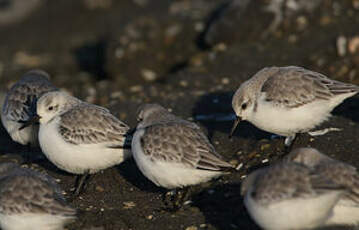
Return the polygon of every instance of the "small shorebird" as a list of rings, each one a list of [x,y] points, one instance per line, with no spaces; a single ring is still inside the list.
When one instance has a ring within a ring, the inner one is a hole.
[[[61,189],[51,177],[33,170],[22,168],[13,163],[0,163],[0,227],[4,230],[57,230],[64,229],[64,225],[68,224],[76,219],[76,210],[68,205],[63,197]]]
[[[128,134],[129,128],[127,125],[115,117],[105,108],[82,101],[64,92],[57,91],[47,93],[40,97],[37,103],[37,113],[32,120],[24,125],[24,127],[34,122],[40,121],[39,138],[40,146],[43,152],[49,160],[59,168],[70,173],[80,175],[75,192],[75,196],[79,194],[82,186],[88,175],[121,163],[131,155],[130,146],[129,142],[127,146],[126,139],[131,138]]]
[[[308,132],[329,118],[331,111],[345,99],[356,94],[359,90],[358,86],[329,79],[322,74],[299,67],[292,66],[286,67],[270,67],[262,69],[251,78],[242,84],[235,93],[232,100],[232,105],[237,117],[230,134],[231,137],[237,126],[241,120],[247,120],[262,130],[286,137],[284,145],[290,149],[295,138],[296,134]]]
[[[13,140],[23,145],[30,145],[34,146],[38,145],[38,134],[39,126],[38,124],[34,124],[21,130],[18,129],[26,122],[32,118],[32,116],[36,114],[36,102],[39,96],[47,92],[56,90],[56,87],[52,85],[49,80],[49,76],[46,72],[39,70],[32,70],[23,75],[23,77],[11,87],[6,96],[1,113],[1,120],[3,125]]]
[[[241,192],[244,197],[244,203],[250,215],[259,226],[264,229],[277,230],[289,230],[310,229],[322,226],[327,225],[327,221],[332,217],[333,209],[338,203],[338,202],[347,192],[346,188],[332,181],[328,177],[317,174],[310,168],[304,165],[293,162],[282,162],[271,166],[260,169],[253,172],[243,181],[242,185]]]
[[[132,144],[133,155],[137,165],[143,174],[157,186],[169,189],[175,189],[197,184],[208,181],[213,178],[220,176],[228,170],[232,170],[233,166],[223,160],[197,125],[193,123],[177,117],[158,104],[145,104],[139,108],[138,117],[139,122],[133,137]]]

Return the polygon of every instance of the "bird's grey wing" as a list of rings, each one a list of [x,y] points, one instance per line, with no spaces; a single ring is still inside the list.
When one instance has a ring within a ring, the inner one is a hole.
[[[277,105],[281,105],[285,107],[293,108],[301,106],[317,100],[328,100],[335,95],[355,92],[359,92],[359,87],[354,85],[332,80],[321,74],[299,67],[289,66],[291,67],[281,67],[269,77],[264,83],[262,87],[261,92],[265,93],[265,99]]]
[[[186,125],[183,123],[175,123],[159,124],[147,127],[141,139],[141,145],[145,155],[149,155],[152,160],[176,163],[182,163],[192,168],[217,171],[233,167],[232,165],[226,162],[218,155],[213,147],[208,140],[200,130]]]
[[[302,198],[304,199],[319,196],[329,191],[338,190],[342,191],[346,188],[335,183],[328,178],[313,173],[311,169],[303,165],[285,162],[286,163],[281,163],[271,166],[257,177],[254,183],[253,197],[265,205],[275,201],[287,200],[291,199]]]
[[[98,106],[83,103],[78,105],[61,115],[61,120],[59,126],[59,131],[65,141],[74,144],[104,144],[111,148],[123,148],[129,127],[124,123],[112,115],[108,110]]]
[[[28,121],[36,112],[36,103],[38,98],[43,94],[50,91],[56,90],[58,89],[48,81],[44,80],[45,81],[29,82],[25,82],[19,81],[11,88],[6,97],[3,108],[3,114],[10,120],[21,122]]]
[[[60,194],[56,193],[50,185],[44,181],[36,177],[27,175],[11,175],[1,180],[0,197],[0,213],[11,215],[12,214],[20,214],[28,212],[41,214],[44,213],[73,217],[76,215],[76,210],[68,205],[66,203],[64,199]]]
[[[335,183],[339,185],[343,186],[347,188],[349,192],[345,197],[349,199],[355,201],[358,206],[359,204],[359,175],[356,168],[348,164],[336,161],[325,161],[315,167],[316,174],[329,177]]]

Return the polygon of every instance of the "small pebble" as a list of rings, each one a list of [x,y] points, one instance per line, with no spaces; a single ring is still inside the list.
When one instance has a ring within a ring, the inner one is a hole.
[[[325,26],[331,23],[332,20],[331,19],[329,16],[323,16],[320,20],[320,25]]]
[[[140,85],[133,85],[135,86],[131,86],[129,90],[131,91],[129,92],[135,93],[139,92],[143,90],[143,87]]]
[[[195,27],[194,25],[195,31],[200,32],[204,30],[205,24],[204,26],[203,22],[199,22],[195,23]]]
[[[111,93],[111,98],[114,99],[119,99],[124,97],[124,95],[122,91],[116,91]]]
[[[221,83],[225,85],[229,84],[230,80],[227,78],[222,78],[221,82],[223,82]]]
[[[23,51],[18,51],[20,52],[15,53],[14,59],[14,63],[18,65],[23,66],[29,68],[33,68],[48,64],[50,60],[50,57],[47,55],[33,55]]]
[[[296,21],[298,29],[302,31],[303,30],[307,27],[308,23],[308,19],[304,16],[299,16]]]
[[[359,36],[356,36],[351,39],[350,40],[348,43],[348,49],[351,54],[355,53],[359,51]]]
[[[180,86],[185,87],[189,86],[188,85],[188,82],[184,80],[182,80],[179,82]]]
[[[187,230],[195,230],[199,229],[195,226],[190,226],[185,229]]]
[[[143,78],[147,81],[151,82],[157,79],[157,74],[153,71],[149,69],[143,69],[141,72]]]
[[[190,200],[188,200],[184,202],[183,205],[188,205],[192,203],[192,201]]]
[[[270,148],[271,145],[269,144],[265,144],[261,145],[261,151],[263,151],[269,148]]]
[[[177,24],[175,25],[173,25],[167,28],[165,32],[167,36],[174,37],[181,32],[181,26]]]
[[[115,51],[115,57],[119,59],[123,58],[125,54],[125,50],[122,48],[116,48]]]
[[[221,43],[217,44],[214,48],[214,50],[219,51],[221,51],[222,52],[227,50],[227,45],[224,43]]]
[[[262,163],[266,163],[269,162],[269,159],[264,159],[263,158]]]
[[[289,34],[288,41],[290,43],[296,43],[297,41],[297,36],[293,34],[291,34],[290,36]]]
[[[338,56],[342,57],[346,55],[346,53],[347,39],[343,36],[342,35],[338,37],[336,43]]]
[[[101,192],[105,191],[103,190],[105,189],[100,186],[98,184],[95,189],[96,189],[96,191]]]
[[[128,202],[123,202],[124,207],[122,208],[126,209],[130,209],[136,206],[135,202],[131,201],[126,201]]]
[[[236,168],[236,170],[240,170],[243,166],[243,163],[240,163]]]

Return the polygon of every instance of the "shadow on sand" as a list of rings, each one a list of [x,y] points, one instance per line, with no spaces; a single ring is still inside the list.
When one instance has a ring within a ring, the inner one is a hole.
[[[229,134],[232,127],[235,116],[234,112],[232,108],[232,97],[234,93],[233,91],[217,91],[219,92],[210,93],[203,96],[197,101],[192,111],[192,115],[195,119],[198,122],[202,125],[205,126],[208,131],[208,136],[211,141],[214,133],[219,132]],[[244,121],[239,124],[233,136],[237,136],[241,138],[259,140],[263,139],[270,138],[271,134],[263,131],[257,128],[253,125],[248,122]]]

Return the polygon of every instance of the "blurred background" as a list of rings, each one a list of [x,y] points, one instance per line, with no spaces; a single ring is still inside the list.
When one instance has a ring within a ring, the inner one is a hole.
[[[248,78],[261,68],[267,66],[298,65],[324,73],[333,78],[358,83],[359,47],[358,21],[359,17],[359,0],[331,0],[197,0],[157,1],[145,0],[60,0],[0,0],[0,86],[3,91],[29,69],[40,68],[49,72],[56,84],[91,102],[108,103],[111,99],[129,95],[141,95],[143,91],[153,86],[202,89],[208,92],[216,90],[234,90],[241,81]]]
[[[142,103],[157,102],[169,108],[178,115],[201,124],[219,152],[228,158],[238,162],[242,152],[275,151],[266,141],[269,135],[245,123],[234,141],[230,142],[226,138],[231,125],[231,96],[241,83],[266,66],[298,65],[322,73],[333,79],[359,84],[359,0],[75,0],[0,0],[0,97],[1,101],[7,89],[27,71],[36,68],[49,72],[55,85],[86,101],[108,107],[119,118],[134,127],[136,109]],[[257,229],[246,215],[239,198],[227,198],[238,196],[238,185],[226,188],[218,184],[219,195],[212,197],[206,193],[196,204],[199,211],[187,210],[175,218],[171,214],[161,213],[160,224],[167,223],[163,229],[252,229]],[[122,197],[110,198],[100,204],[116,204],[125,217],[118,222],[106,217],[120,215],[115,210],[101,217],[100,207],[75,224],[74,229],[97,226],[101,229],[158,229],[154,222],[153,196],[158,195],[157,189],[151,196],[140,192],[144,187],[155,187],[140,176],[132,162],[127,165],[136,175],[126,175],[126,170],[120,170],[125,176],[121,183],[133,182],[121,188]],[[345,119],[356,122],[359,116],[358,103],[350,100],[346,107],[338,110],[344,118],[338,118],[338,123],[346,123]],[[132,187],[138,187],[140,206],[129,207],[124,204],[126,191]],[[344,149],[355,150],[355,145],[339,145],[323,141],[316,144],[331,149],[336,146],[338,152]],[[1,140],[5,152],[21,147],[7,140]],[[54,174],[63,179],[64,186],[72,180],[71,176]],[[224,180],[240,183],[240,177]],[[226,206],[234,204],[238,207],[237,212]],[[102,193],[95,185],[94,194]],[[2,128],[2,139],[8,138]],[[84,206],[99,205],[79,202]],[[101,187],[113,186],[110,181]],[[354,131],[347,136],[355,137]],[[350,154],[342,158],[351,158]],[[103,197],[98,195],[96,201]],[[264,145],[257,145],[258,141]]]

